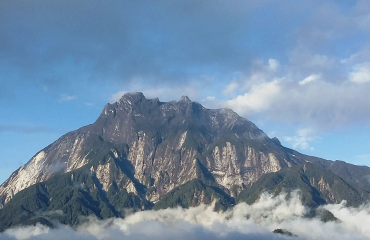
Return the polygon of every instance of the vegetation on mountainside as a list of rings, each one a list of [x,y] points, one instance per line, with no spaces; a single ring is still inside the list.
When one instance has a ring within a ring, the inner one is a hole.
[[[299,189],[301,197],[302,203],[307,206],[314,207],[327,203],[339,203],[343,200],[347,200],[347,205],[352,206],[358,206],[367,199],[367,193],[363,190],[357,188],[348,184],[344,180],[325,169],[320,166],[310,163],[305,163],[305,164],[283,169],[277,172],[265,174],[255,183],[251,187],[244,190],[239,194],[236,200],[238,202],[242,201],[251,204],[258,200],[259,196],[262,191],[266,191],[275,195],[276,195],[284,191],[289,192],[293,190]]]

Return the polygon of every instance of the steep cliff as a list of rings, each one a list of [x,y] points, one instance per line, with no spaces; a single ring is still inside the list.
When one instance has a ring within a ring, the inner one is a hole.
[[[338,161],[330,161],[305,155],[282,146],[277,138],[271,139],[251,122],[239,116],[230,109],[208,109],[184,96],[179,101],[161,102],[157,99],[146,99],[142,93],[127,93],[116,103],[106,105],[98,118],[94,123],[66,134],[39,152],[25,165],[16,170],[0,187],[0,230],[19,224],[32,224],[36,222],[52,225],[49,219],[72,225],[78,224],[83,216],[93,215],[101,219],[112,217],[124,217],[127,208],[135,210],[155,209],[178,206],[187,207],[214,202],[217,210],[227,209],[239,201],[253,202],[257,200],[261,192],[268,191],[277,194],[285,190],[290,191],[301,188],[304,203],[313,207],[326,203],[337,203],[346,199],[350,205],[357,205],[368,199],[369,184],[366,177],[370,174],[370,168],[357,166]]]
[[[251,122],[239,116],[230,109],[211,110],[205,108],[198,103],[190,101],[187,97],[183,97],[177,102],[173,101],[164,103],[156,99],[146,99],[142,93],[130,93],[124,95],[118,102],[106,105],[96,122],[72,132],[68,133],[35,155],[28,163],[17,170],[0,187],[0,207],[4,205],[18,192],[38,182],[42,182],[53,176],[80,168],[98,156],[103,143],[109,143],[113,145],[126,145],[128,150],[126,158],[133,165],[134,178],[139,182],[151,190],[147,197],[149,201],[156,202],[164,195],[176,187],[185,183],[197,177],[194,165],[196,159],[214,176],[215,181],[233,195],[236,188],[239,192],[244,186],[249,186],[265,173],[278,171],[282,168],[301,163],[303,159],[287,154],[272,140]],[[100,166],[95,169],[97,176],[103,176],[107,166]],[[105,189],[109,186],[110,182],[103,178],[98,177]]]

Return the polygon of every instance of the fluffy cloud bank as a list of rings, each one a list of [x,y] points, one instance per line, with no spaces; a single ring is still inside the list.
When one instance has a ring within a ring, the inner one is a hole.
[[[138,212],[130,215],[124,219],[110,219],[102,221],[92,219],[83,225],[74,230],[69,227],[63,226],[53,230],[40,225],[29,227],[10,229],[0,235],[0,239],[11,240],[16,240],[69,239],[97,240],[110,239],[133,239],[137,240],[146,239],[193,239],[197,240],[220,239],[287,239],[285,236],[272,233],[273,230],[279,228],[286,229],[296,235],[295,239],[368,239],[370,235],[367,225],[370,219],[369,206],[362,206],[358,209],[347,208],[342,204],[324,206],[330,211],[341,221],[324,223],[316,219],[302,218],[308,209],[301,204],[298,193],[294,193],[290,200],[286,200],[286,194],[274,197],[264,193],[259,201],[253,205],[239,204],[229,211],[221,213],[212,212],[213,206],[202,205],[198,207],[186,209],[181,208]]]
[[[320,129],[325,129],[338,127],[360,122],[370,122],[370,102],[368,96],[368,92],[370,92],[370,68],[368,63],[357,65],[353,68],[354,70],[343,79],[335,79],[336,76],[322,73],[318,74],[307,74],[306,76],[296,75],[290,66],[282,66],[278,63],[275,63],[273,68],[271,62],[277,62],[271,59],[265,64],[260,62],[258,67],[254,68],[249,76],[247,75],[238,82],[232,81],[233,85],[239,84],[241,86],[238,94],[228,100],[223,102],[223,105],[232,108],[240,114],[248,117],[258,114],[262,114],[267,119],[274,119],[274,121],[282,121],[288,123],[300,123],[311,128]],[[351,64],[338,62],[337,71],[341,68],[348,68],[352,66]],[[302,68],[300,72],[305,72]]]

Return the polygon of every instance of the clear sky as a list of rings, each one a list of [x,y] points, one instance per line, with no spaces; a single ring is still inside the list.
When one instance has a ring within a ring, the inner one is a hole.
[[[0,182],[4,181],[15,170],[24,164],[37,152],[67,132],[94,122],[106,103],[118,100],[124,92],[141,91],[148,98],[158,97],[162,101],[179,100],[183,94],[209,108],[231,107],[240,115],[252,121],[271,137],[277,136],[284,145],[307,154],[334,160],[340,159],[355,164],[370,165],[370,1],[262,0],[170,0],[164,1],[140,0],[124,1],[52,0],[13,0],[0,2]]]

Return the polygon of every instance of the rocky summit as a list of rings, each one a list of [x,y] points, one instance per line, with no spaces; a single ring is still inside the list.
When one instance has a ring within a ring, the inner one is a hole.
[[[255,202],[262,191],[278,192],[300,189],[307,205],[314,206],[327,203],[338,203],[344,200],[353,205],[358,205],[367,199],[370,186],[366,178],[370,173],[369,167],[351,165],[341,161],[331,161],[304,155],[283,146],[277,138],[270,138],[253,123],[240,116],[230,109],[208,109],[184,96],[178,101],[160,102],[158,98],[148,99],[141,93],[127,93],[118,102],[106,105],[98,118],[94,123],[66,134],[40,151],[26,164],[14,172],[0,187],[0,230],[21,224],[31,224],[40,223],[52,226],[55,220],[65,224],[75,225],[84,220],[80,217],[93,215],[100,219],[112,217],[124,217],[126,209],[140,210],[173,207],[177,206],[188,207],[206,203],[216,202],[216,210],[225,209],[240,201]]]

